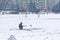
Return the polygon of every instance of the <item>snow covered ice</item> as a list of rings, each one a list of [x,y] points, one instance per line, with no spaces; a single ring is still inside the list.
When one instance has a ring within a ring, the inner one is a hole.
[[[60,14],[40,14],[39,18],[38,19],[38,14],[27,14],[27,17],[26,14],[12,15],[13,14],[8,15],[6,14],[4,15],[0,15],[0,40],[8,40],[12,34],[16,39],[17,40],[60,40]],[[27,25],[23,28],[25,30],[19,30],[18,26],[21,21],[23,22],[23,25]],[[12,29],[14,30],[9,30]]]

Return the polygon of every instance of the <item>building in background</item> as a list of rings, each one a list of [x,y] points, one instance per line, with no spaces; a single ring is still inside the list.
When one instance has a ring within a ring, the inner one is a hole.
[[[23,1],[23,4],[21,4],[25,6],[22,6],[26,9],[28,9],[28,5],[30,4],[31,1],[35,6],[35,7],[41,11],[45,9],[46,7],[47,9],[47,5],[46,0],[27,0]]]
[[[39,9],[41,10],[39,11],[44,11],[47,7],[46,0],[35,0],[36,5],[35,6]]]
[[[3,0],[1,1],[0,2],[0,9],[3,10],[4,9],[5,10],[9,9],[7,10],[15,10],[24,11],[28,11],[29,7],[29,4],[32,2],[34,6],[35,7],[41,11],[46,8],[46,0]]]

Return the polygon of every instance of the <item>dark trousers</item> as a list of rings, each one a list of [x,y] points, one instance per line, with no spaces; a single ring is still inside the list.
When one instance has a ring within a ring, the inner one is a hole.
[[[23,27],[19,27],[20,30],[23,30]]]

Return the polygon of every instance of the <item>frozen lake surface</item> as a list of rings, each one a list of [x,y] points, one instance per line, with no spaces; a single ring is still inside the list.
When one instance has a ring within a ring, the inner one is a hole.
[[[6,15],[0,15],[0,40],[8,40],[8,39],[12,34],[16,39],[17,40],[60,40],[60,14],[39,14],[41,15],[37,14],[26,14],[28,15],[24,14],[15,15],[9,14],[11,15],[4,14]],[[20,22],[23,22],[23,25],[27,25],[24,27],[24,30],[19,30],[19,28],[18,27]],[[14,30],[9,30],[12,29]],[[31,25],[33,26],[30,26]]]

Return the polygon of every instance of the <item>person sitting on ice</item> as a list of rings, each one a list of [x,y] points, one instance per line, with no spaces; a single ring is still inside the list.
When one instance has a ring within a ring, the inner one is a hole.
[[[23,30],[23,28],[22,21],[19,25],[19,29],[22,30]]]

